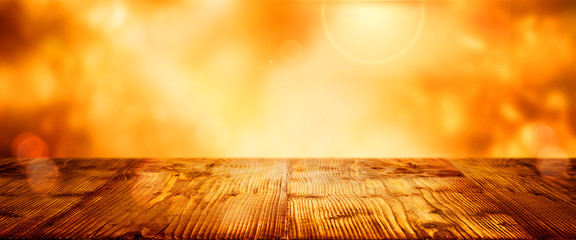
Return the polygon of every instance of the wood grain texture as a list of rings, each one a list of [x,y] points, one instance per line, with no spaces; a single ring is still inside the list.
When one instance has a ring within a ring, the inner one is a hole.
[[[0,159],[0,238],[152,238],[203,239],[423,239],[433,238],[462,239],[576,239],[576,161],[572,159],[58,159],[38,158],[34,159]]]
[[[254,239],[278,239],[285,235],[287,212],[287,169],[285,160],[227,159],[116,159],[112,160],[98,159],[47,159],[43,161],[52,161],[59,167],[60,175],[59,183],[52,185],[50,191],[36,191],[30,181],[29,160],[3,160],[0,169],[4,173],[1,178],[0,197],[0,237],[33,238],[52,238],[65,237],[88,238],[155,238]]]
[[[558,239],[563,238],[572,239],[576,238],[576,177],[576,163],[574,159],[472,159],[454,161],[464,174],[485,190],[485,195],[491,199],[504,212],[515,221],[518,226],[528,232],[530,236],[540,239]]]
[[[346,159],[336,160],[294,161],[289,191],[289,206],[292,214],[289,237],[306,239],[327,238],[355,239],[412,238],[526,238],[530,235],[521,228],[483,193],[483,189],[473,181],[465,177],[448,161],[441,159],[408,159],[360,160]]]

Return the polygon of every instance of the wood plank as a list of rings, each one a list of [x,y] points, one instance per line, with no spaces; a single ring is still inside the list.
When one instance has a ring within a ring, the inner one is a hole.
[[[279,239],[285,234],[285,223],[287,207],[286,189],[287,183],[286,160],[267,160],[185,159],[147,159],[117,160],[120,164],[113,160],[97,159],[55,160],[63,176],[61,182],[54,186],[49,194],[33,191],[22,175],[11,176],[3,181],[13,185],[1,188],[9,194],[16,187],[19,194],[7,195],[1,205],[6,218],[0,219],[0,223],[8,227],[0,230],[0,237],[43,238],[71,237],[82,238],[132,238],[136,237],[187,238],[228,238],[237,239],[242,238]],[[17,168],[16,172],[27,172],[16,163],[4,161],[0,171],[7,171],[11,168]],[[111,167],[97,169],[98,175],[92,175],[92,167],[107,165]],[[83,192],[79,189],[87,189],[85,185],[93,186],[89,192]],[[82,161],[88,161],[90,166],[83,166]]]
[[[451,163],[442,159],[385,159],[381,160],[335,159],[315,159],[311,160],[293,160],[289,189],[290,224],[289,239],[342,239],[429,238],[445,237],[450,238],[528,238],[530,235],[494,204],[491,198],[483,194],[481,186],[463,176]]]
[[[0,159],[0,238],[163,238],[196,239],[408,239],[414,238],[485,239],[572,239],[576,238],[576,159],[298,159],[38,159]]]
[[[576,237],[576,209],[575,205],[576,197],[576,159],[455,159],[454,163],[468,178],[473,180],[485,190],[486,196],[490,197],[494,203],[532,236],[538,239],[572,239]],[[542,169],[539,165],[543,165],[564,167],[564,169]],[[554,172],[558,173],[558,176],[547,176]]]
[[[50,224],[50,220],[80,203],[81,199],[104,184],[107,170],[122,166],[125,162],[119,161],[101,164],[90,162],[95,171],[82,171],[82,174],[78,174],[82,166],[74,167],[69,167],[66,160],[58,161],[51,159],[21,159],[17,160],[2,160],[0,166],[0,170],[3,174],[0,181],[6,183],[0,189],[2,211],[9,217],[1,219],[2,225],[0,236],[22,237],[28,238],[37,235],[29,234]],[[46,168],[51,171],[55,165],[60,166],[58,175],[63,177],[56,182],[47,181],[53,183],[45,186],[34,186],[52,176],[41,173],[50,171],[41,171],[37,169]],[[5,175],[6,171],[11,173]]]

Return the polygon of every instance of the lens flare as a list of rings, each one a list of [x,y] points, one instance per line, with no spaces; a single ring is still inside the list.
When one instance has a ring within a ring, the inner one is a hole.
[[[167,197],[170,193],[170,189],[178,178],[173,176],[166,171],[157,171],[157,169],[170,168],[170,163],[161,159],[147,159],[135,168],[135,181],[130,192],[133,200],[137,203],[143,206],[151,206]]]
[[[539,156],[543,151],[548,150],[553,148],[557,148],[558,144],[558,137],[556,131],[546,124],[542,123],[534,123],[524,128],[523,135],[523,140],[525,145],[531,153],[535,156]]]
[[[357,47],[364,45],[372,39],[376,39],[373,45],[367,46],[369,50],[373,51],[381,48],[385,48],[387,44],[393,44],[389,40],[401,35],[401,31],[405,31],[405,27],[401,22],[414,17],[408,14],[410,17],[402,16],[406,13],[397,9],[395,5],[401,5],[397,2],[393,2],[396,4],[384,3],[363,2],[353,4],[347,7],[348,14],[340,17],[351,22],[342,25],[350,25],[349,27],[355,29],[359,29],[366,32],[368,37],[358,36],[355,33],[345,32],[350,37]],[[383,64],[394,61],[407,53],[413,46],[419,38],[425,23],[425,1],[421,0],[417,16],[419,20],[415,32],[411,38],[396,49],[393,50],[385,56],[373,57],[366,57],[353,53],[350,48],[343,47],[339,39],[335,38],[330,26],[327,15],[326,5],[326,1],[322,2],[321,16],[323,29],[327,37],[338,52],[349,59],[359,63],[368,64]]]
[[[53,160],[48,158],[30,158],[32,159],[19,160],[20,164],[24,165],[27,178],[29,185],[35,192],[44,193],[53,193],[57,191],[60,183],[61,174],[59,168]]]
[[[280,59],[289,64],[295,64],[299,62],[302,58],[303,56],[303,50],[302,46],[298,41],[292,40],[288,40],[283,43],[282,44],[279,49],[279,53]]]
[[[537,168],[542,176],[559,177],[563,177],[566,172],[570,166],[570,160],[565,152],[561,149],[557,147],[550,147],[543,150],[538,157]]]
[[[40,137],[35,134],[31,132],[25,132],[20,134],[13,140],[12,145],[12,156],[19,158],[32,158],[47,157],[49,156],[49,152],[48,148],[46,144]]]

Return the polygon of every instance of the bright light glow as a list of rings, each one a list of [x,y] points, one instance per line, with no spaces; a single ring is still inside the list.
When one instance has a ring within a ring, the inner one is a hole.
[[[322,23],[325,34],[332,44],[341,54],[354,61],[366,64],[382,64],[396,60],[408,52],[419,38],[425,23],[425,4],[423,0],[418,5],[395,2],[375,2],[343,3],[339,2],[330,4],[322,3]],[[335,24],[330,24],[328,10],[334,8]]]
[[[535,157],[542,159],[576,156],[576,97],[574,62],[576,51],[575,5],[565,1],[482,1],[250,1],[224,0],[186,1],[121,1],[17,0],[0,2],[0,157],[387,157]],[[163,177],[143,172],[140,185],[163,181]],[[33,164],[54,168],[55,163],[39,161]],[[559,170],[539,170],[545,174],[558,176]],[[541,169],[549,169],[543,159]]]

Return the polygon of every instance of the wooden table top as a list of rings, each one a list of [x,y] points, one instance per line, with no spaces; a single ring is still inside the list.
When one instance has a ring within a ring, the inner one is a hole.
[[[119,238],[282,239],[394,239],[417,238],[482,238],[495,239],[508,238],[543,239],[576,238],[576,159],[59,159],[38,158],[34,159],[0,159],[0,238]]]

